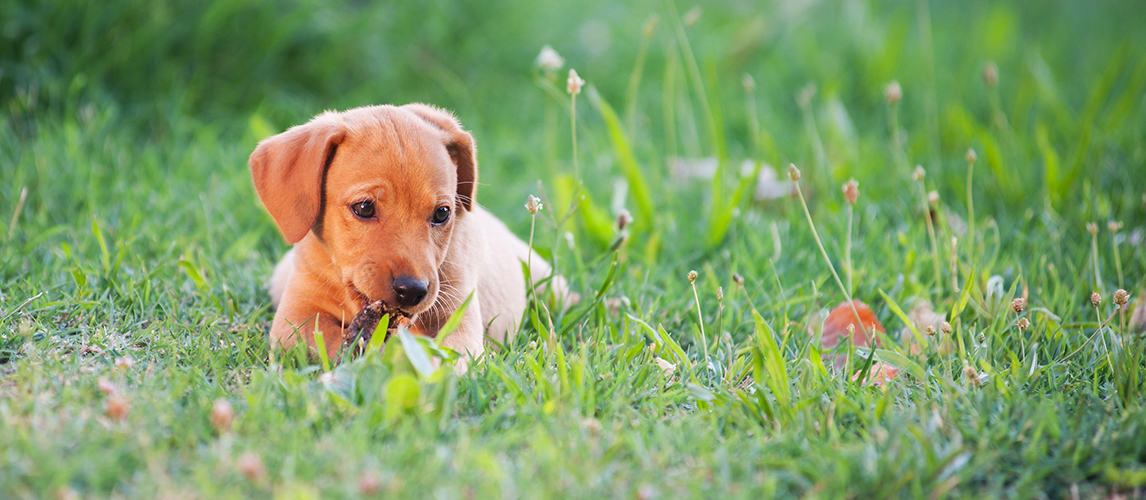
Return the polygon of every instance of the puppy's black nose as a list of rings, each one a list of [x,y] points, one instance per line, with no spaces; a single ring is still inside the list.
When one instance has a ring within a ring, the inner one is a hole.
[[[424,299],[428,292],[428,286],[427,282],[407,276],[399,276],[394,278],[393,283],[393,288],[399,307],[408,308],[416,306]]]

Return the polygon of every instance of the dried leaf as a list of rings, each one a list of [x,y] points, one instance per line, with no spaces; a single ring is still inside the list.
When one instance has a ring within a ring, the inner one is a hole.
[[[853,342],[856,347],[869,347],[872,337],[876,346],[881,345],[879,340],[872,331],[887,332],[869,307],[859,300],[853,300],[855,311],[845,302],[832,309],[828,316],[825,320],[821,332],[821,345],[824,350],[834,349],[842,339],[848,335],[847,329],[848,325],[854,325],[855,331]],[[854,316],[858,313],[859,317]]]
[[[891,381],[896,379],[900,373],[900,369],[894,366],[878,361],[873,363],[867,377],[864,380],[864,385],[877,385],[882,387]],[[856,381],[860,377],[862,370],[853,373],[852,381]]]

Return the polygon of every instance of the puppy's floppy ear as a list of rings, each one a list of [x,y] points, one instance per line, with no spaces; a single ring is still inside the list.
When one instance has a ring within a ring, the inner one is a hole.
[[[470,211],[475,202],[477,182],[476,148],[472,135],[464,130],[457,119],[449,112],[440,108],[423,104],[415,103],[401,107],[414,113],[434,126],[446,133],[446,149],[457,168],[457,191],[459,202],[465,210]]]
[[[345,138],[345,129],[336,112],[325,112],[306,124],[293,127],[286,131],[261,141],[250,157],[249,163],[255,187],[262,202],[275,221],[288,243],[294,244],[303,238],[315,223],[321,209],[323,178],[337,147]]]

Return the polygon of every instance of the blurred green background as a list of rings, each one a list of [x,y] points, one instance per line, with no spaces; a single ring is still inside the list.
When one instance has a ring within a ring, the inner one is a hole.
[[[714,156],[715,147],[683,55],[668,2],[484,2],[232,1],[194,2],[118,0],[114,2],[20,1],[0,4],[0,99],[9,141],[0,206],[11,208],[21,186],[31,185],[31,210],[47,206],[39,178],[11,165],[43,125],[97,115],[144,143],[162,146],[174,136],[209,135],[221,145],[249,151],[261,136],[302,122],[321,111],[381,103],[429,102],[455,111],[478,139],[484,184],[498,187],[480,200],[503,214],[540,181],[569,170],[567,113],[545,117],[554,100],[537,85],[534,59],[543,45],[551,45],[624,116],[639,159],[653,181],[664,177],[671,153],[686,157]],[[889,167],[887,106],[881,89],[897,79],[905,92],[899,115],[908,157],[960,185],[966,147],[983,150],[990,171],[978,185],[1005,220],[1007,207],[1025,207],[1044,199],[1086,205],[1083,187],[1112,194],[1116,203],[1134,203],[1145,172],[1143,82],[1146,77],[1146,16],[1139,2],[937,2],[845,1],[753,2],[699,2],[700,18],[685,29],[724,133],[729,158],[814,166],[817,146],[810,139],[795,95],[809,83],[818,88],[811,105],[834,183],[850,177],[873,178]],[[609,198],[614,159],[596,112],[581,99],[582,148],[591,188],[599,200]],[[1004,113],[1011,135],[996,133],[990,93],[980,75],[988,60],[999,66],[998,110]],[[764,147],[754,149],[741,79],[746,74],[753,78]],[[643,43],[642,29],[652,15],[658,18],[636,95],[627,90]],[[197,167],[207,172],[242,170],[244,157],[236,151]],[[667,132],[665,104],[674,106],[674,135]],[[894,183],[867,183],[874,192],[903,187]],[[681,3],[671,7],[681,15],[695,6]]]

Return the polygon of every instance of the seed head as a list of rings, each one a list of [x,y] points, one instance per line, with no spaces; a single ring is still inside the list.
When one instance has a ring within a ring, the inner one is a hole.
[[[794,182],[800,180],[800,171],[795,165],[790,163],[788,171],[788,175],[790,179]]]
[[[684,14],[682,17],[682,21],[685,26],[688,27],[695,25],[699,20],[703,12],[700,6],[695,6]]]
[[[1025,298],[1019,297],[1013,300],[1011,304],[1012,310],[1016,313],[1020,313],[1024,310],[1026,303]]]
[[[854,336],[855,332],[855,325],[850,323],[849,323],[846,328],[849,337],[850,337]]]
[[[937,191],[933,190],[929,192],[927,196],[929,204],[933,206],[937,206],[939,201],[939,195]]]
[[[225,399],[220,398],[215,401],[209,417],[210,422],[220,434],[228,432],[231,428],[234,416],[234,413],[231,404]]]
[[[940,328],[944,334],[951,334],[953,329],[952,330],[952,326],[949,322],[943,321]]]
[[[892,81],[886,85],[884,89],[884,94],[885,98],[889,104],[894,105],[898,104],[902,97],[902,89],[900,85],[897,81]]]
[[[845,200],[851,205],[855,205],[857,201],[859,193],[857,180],[852,179],[845,183],[842,189],[844,194]]]
[[[579,77],[577,73],[574,69],[570,69],[567,81],[567,89],[568,93],[575,95],[579,94],[585,83],[585,81]]]
[[[529,211],[531,215],[534,215],[543,208],[543,204],[542,204],[540,199],[532,195],[528,195],[527,203],[524,205],[528,212]]]
[[[239,456],[237,466],[240,472],[251,481],[260,481],[265,477],[266,471],[260,456],[253,452],[248,451]]]
[[[977,158],[977,154],[973,148],[968,148],[965,158],[967,163],[972,164],[976,162]]]
[[[126,356],[124,357],[117,357],[114,362],[115,368],[122,370],[127,370],[131,369],[134,363],[130,356]]]
[[[917,181],[921,181],[925,176],[926,172],[921,165],[917,165],[913,172],[913,179]]]
[[[619,231],[623,231],[628,225],[632,223],[634,219],[628,210],[622,209],[618,215],[616,221],[616,226]]]
[[[733,281],[737,284],[742,286],[744,282],[744,278],[740,275],[738,273],[734,273],[732,277]]]
[[[121,421],[125,419],[129,412],[130,406],[126,397],[118,393],[112,393],[109,397],[105,405],[105,414],[110,418],[114,420]]]
[[[994,87],[997,85],[998,75],[998,69],[996,64],[992,61],[988,61],[983,68],[983,75],[984,83],[989,87]]]
[[[1092,236],[1096,236],[1098,232],[1098,227],[1097,223],[1093,222],[1088,222],[1086,225],[1087,230]]]
[[[716,296],[718,301],[722,301],[724,297],[724,293],[722,287],[718,287]]]
[[[967,380],[968,385],[975,387],[979,387],[982,385],[982,381],[977,371],[973,367],[969,365],[965,365],[963,369],[964,375]]]
[[[1017,321],[1017,325],[1020,330],[1024,330],[1030,327],[1030,323],[1028,319],[1024,317],[1025,318],[1020,318],[1018,322]]]
[[[741,81],[742,85],[747,93],[753,93],[756,88],[756,84],[752,76],[747,73],[743,73]]]
[[[1118,233],[1121,229],[1123,227],[1123,223],[1120,221],[1116,221],[1110,220],[1112,221],[1108,221],[1107,228],[1113,233]]]
[[[535,65],[547,72],[555,72],[564,66],[565,61],[550,45],[544,45],[539,54],[535,60]]]
[[[694,283],[698,276],[698,273],[694,270],[690,270],[687,275],[687,277],[690,283]]]
[[[1120,307],[1124,306],[1128,303],[1129,299],[1129,295],[1127,291],[1123,289],[1119,289],[1114,292],[1113,298],[1113,302]]]
[[[1092,304],[1092,306],[1097,307],[1101,304],[1101,295],[1097,292],[1093,292],[1090,296],[1090,300]]]
[[[27,338],[33,335],[34,331],[34,326],[30,319],[26,318],[19,322],[19,327],[18,325],[17,332],[21,338]]]
[[[929,336],[933,336],[936,334],[936,330],[934,326],[932,325],[928,325],[925,330],[925,333]]]

